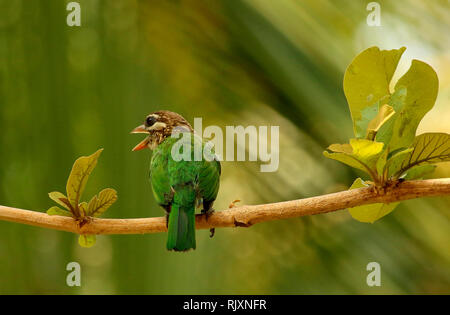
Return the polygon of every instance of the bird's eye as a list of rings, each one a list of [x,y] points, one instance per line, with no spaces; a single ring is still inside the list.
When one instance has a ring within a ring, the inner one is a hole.
[[[149,127],[153,125],[156,122],[156,118],[152,116],[151,116],[147,117],[147,118],[145,122],[146,126]]]

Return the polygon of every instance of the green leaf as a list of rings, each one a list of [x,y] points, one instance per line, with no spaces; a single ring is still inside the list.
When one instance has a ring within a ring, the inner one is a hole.
[[[92,247],[96,242],[96,236],[94,235],[80,235],[78,241],[80,246],[87,248]]]
[[[401,56],[406,48],[404,47],[394,50],[381,50],[377,47],[371,47],[362,52],[351,62],[346,71],[344,77],[344,91],[350,110],[353,121],[354,133],[357,138],[365,138],[368,124],[376,115],[377,109],[371,108],[376,114],[365,113],[369,119],[363,117],[363,111],[372,106],[383,98],[390,97],[389,85],[395,71]]]
[[[57,215],[61,216],[72,217],[72,216],[71,212],[62,209],[56,206],[49,208],[46,213],[49,215]]]
[[[68,199],[70,203],[74,208],[78,207],[78,204],[90,174],[96,166],[99,156],[104,149],[101,149],[91,155],[86,157],[81,157],[75,161],[66,186],[67,193]]]
[[[48,194],[51,199],[60,205],[68,210],[72,209],[71,208],[71,206],[67,198],[64,194],[55,191]]]
[[[423,177],[430,174],[434,171],[437,166],[435,165],[427,164],[423,164],[425,165],[420,165],[413,167],[407,171],[404,177],[404,179],[408,180],[424,178]]]
[[[88,205],[87,211],[87,215],[91,216],[98,217],[106,211],[117,199],[117,193],[114,189],[108,188],[103,190],[99,193],[100,194],[94,196],[90,201]]]
[[[390,153],[388,157],[388,162],[387,160],[386,166],[388,169],[388,177],[390,177],[397,172],[400,168],[403,161],[408,158],[409,154],[409,153],[413,151],[413,150],[412,146],[411,148],[400,148]]]
[[[423,62],[414,59],[410,68],[406,74],[396,83],[395,90],[406,88],[407,92],[403,108],[401,109],[393,127],[393,132],[389,147],[391,151],[403,147],[410,147],[414,140],[417,128],[420,122],[425,115],[434,105],[438,91],[438,78],[436,73],[431,66]]]
[[[384,150],[383,153],[378,160],[376,166],[378,174],[385,174],[387,168],[387,175],[386,179],[388,178],[398,170],[402,161],[408,156],[406,155],[414,149],[412,148],[401,148],[389,153],[389,150]]]
[[[382,173],[383,175],[387,162],[387,160],[389,152],[388,150],[384,150],[377,161],[376,165],[377,173],[381,175]]]
[[[396,175],[398,178],[407,171],[407,170],[420,165],[432,164],[446,161],[450,161],[450,135],[445,133],[426,133],[416,137],[413,144],[413,150],[403,160]]]
[[[389,95],[386,95],[372,105],[369,106],[365,108],[361,111],[361,119],[355,122],[358,130],[367,130],[365,133],[365,138],[372,140],[373,140],[368,129],[370,123],[376,118],[379,113],[379,110],[382,104],[385,104],[389,99]]]
[[[354,219],[361,222],[368,223],[372,223],[393,211],[399,202],[387,204],[382,203],[378,203],[365,205],[349,208],[349,212]],[[357,178],[349,189],[355,189],[365,187],[369,187],[369,185],[364,182],[361,178]]]

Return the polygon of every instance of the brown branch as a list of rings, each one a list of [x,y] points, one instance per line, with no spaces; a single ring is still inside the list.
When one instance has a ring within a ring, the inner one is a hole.
[[[388,203],[417,198],[450,195],[450,178],[442,179],[407,181],[388,187],[384,190],[378,190],[373,187],[354,189],[315,197],[269,204],[236,207],[231,209],[215,212],[206,219],[204,215],[196,215],[196,229],[203,229],[226,227],[247,227],[257,223],[331,212],[356,206],[374,203]],[[133,234],[166,232],[165,217],[130,219],[100,219],[96,218],[80,227],[72,218],[60,216],[50,216],[45,213],[0,206],[0,220],[8,221],[81,234]]]

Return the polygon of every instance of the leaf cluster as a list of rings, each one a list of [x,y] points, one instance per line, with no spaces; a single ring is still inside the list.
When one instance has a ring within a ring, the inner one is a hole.
[[[381,50],[377,47],[371,47],[358,55],[347,68],[344,77],[344,91],[349,107],[353,123],[354,137],[346,144],[331,144],[324,153],[326,157],[336,160],[367,173],[376,188],[382,188],[401,179],[417,179],[433,172],[438,162],[450,161],[450,135],[443,133],[427,133],[416,136],[418,125],[427,112],[434,106],[438,91],[438,78],[432,67],[420,60],[413,60],[410,69],[400,78],[391,93],[390,86],[392,78],[405,48],[390,50]],[[398,203],[391,204],[378,204],[361,206],[350,209],[351,216],[362,222],[373,222],[392,211]],[[358,177],[349,189],[364,187],[369,185]]]
[[[78,158],[74,163],[66,185],[66,195],[57,191],[49,193],[49,197],[62,207],[54,206],[47,210],[47,214],[73,217],[78,223],[81,226],[87,222],[93,217],[100,217],[117,199],[117,193],[114,189],[108,188],[104,189],[92,197],[89,202],[81,202],[80,200],[90,175],[96,166],[99,157],[103,149],[101,149],[91,155]],[[90,247],[94,245],[96,240],[95,235],[80,235],[79,240],[79,244],[84,247]]]

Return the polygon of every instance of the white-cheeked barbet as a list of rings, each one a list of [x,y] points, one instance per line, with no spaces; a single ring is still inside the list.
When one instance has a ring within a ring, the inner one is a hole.
[[[150,164],[150,179],[154,196],[159,205],[163,207],[166,212],[168,230],[167,249],[177,251],[185,251],[196,248],[195,231],[195,211],[196,205],[203,205],[203,213],[207,214],[212,211],[212,205],[218,194],[221,169],[220,163],[214,153],[210,151],[211,156],[203,155],[205,144],[199,136],[195,135],[192,127],[181,115],[168,111],[157,111],[147,116],[143,125],[139,126],[132,131],[132,133],[144,133],[149,135],[132,150],[135,151],[148,148],[153,151]]]

